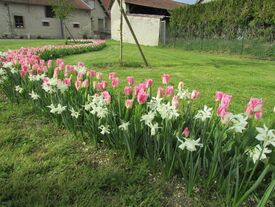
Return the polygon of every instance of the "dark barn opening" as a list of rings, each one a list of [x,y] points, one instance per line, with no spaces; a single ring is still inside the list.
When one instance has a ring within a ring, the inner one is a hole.
[[[166,9],[162,9],[149,7],[138,5],[132,4],[128,4],[129,8],[128,13],[133,14],[140,14],[157,15],[170,16],[170,15]]]

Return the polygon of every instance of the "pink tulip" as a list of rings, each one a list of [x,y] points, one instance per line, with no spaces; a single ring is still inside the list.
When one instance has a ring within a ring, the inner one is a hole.
[[[178,96],[174,96],[172,100],[172,106],[174,106],[177,110],[179,106],[179,97]]]
[[[82,83],[80,80],[76,80],[78,81],[75,81],[75,87],[78,91],[81,87]]]
[[[193,90],[191,94],[191,99],[194,100],[198,98],[199,96],[199,92],[197,90]]]
[[[162,79],[162,83],[168,85],[169,84],[170,76],[169,74],[163,74]]]
[[[109,76],[109,80],[111,80],[115,78],[116,78],[116,73],[115,72],[111,72],[111,74],[110,72],[108,78]]]
[[[171,96],[173,95],[174,91],[174,87],[172,86],[167,86],[166,89],[166,96],[170,97]]]
[[[133,100],[129,99],[128,98],[125,102],[125,106],[127,109],[131,109],[133,106]]]
[[[28,71],[29,75],[32,75],[30,76],[34,75],[34,70],[30,70]]]
[[[52,64],[52,60],[48,60],[47,65],[48,68],[51,68]]]
[[[227,112],[232,98],[232,96],[227,94],[224,94],[221,100],[221,103],[218,108],[217,112],[218,116],[222,116],[223,113]]]
[[[108,81],[102,81],[101,84],[102,82],[102,87],[103,89],[107,88],[108,83],[106,82]]]
[[[47,85],[49,81],[49,78],[45,77],[41,80],[43,80],[43,84],[46,84]]]
[[[43,72],[47,72],[48,69],[47,66],[43,66],[42,69]]]
[[[83,67],[84,65],[84,63],[82,62],[78,62],[77,66],[79,67]]]
[[[96,74],[96,79],[100,80],[101,78],[102,80],[102,73],[98,72]]]
[[[182,135],[187,138],[189,136],[190,132],[189,128],[187,126],[183,131]]]
[[[58,78],[59,70],[60,69],[56,68],[54,70],[53,78],[57,79]]]
[[[70,86],[71,82],[71,79],[69,78],[65,78],[63,81],[64,84],[68,86]]]
[[[232,115],[232,113],[224,111],[222,112],[221,113],[221,122],[224,124],[228,124],[230,121],[230,119]]]
[[[160,98],[162,98],[164,93],[164,89],[162,87],[158,87],[157,93],[157,97]]]
[[[248,104],[246,105],[245,114],[249,116],[249,117],[253,117],[251,116],[255,115],[255,118],[258,120],[262,118],[263,107],[263,103],[262,99],[255,98],[251,98]]]
[[[184,87],[184,82],[182,81],[181,80],[178,84],[178,90],[182,90]]]
[[[97,90],[102,91],[103,90],[103,86],[102,82],[98,83],[97,83],[95,87]]]
[[[224,93],[220,91],[216,91],[215,97],[215,101],[221,101],[224,95]]]
[[[149,79],[145,80],[145,82],[146,88],[150,88],[152,86],[153,82],[153,80],[152,79]]]
[[[83,74],[82,73],[78,73],[77,76],[77,80],[82,80],[83,76]]]
[[[119,84],[119,79],[117,78],[115,78],[111,80],[112,84],[113,89],[114,88],[118,86]]]
[[[135,77],[129,76],[128,76],[127,79],[128,84],[130,85],[134,85],[134,81],[135,83],[134,78]]]
[[[101,93],[103,97],[105,102],[107,105],[110,104],[111,100],[111,96],[108,91],[105,91]]]
[[[134,95],[136,96],[141,92],[145,92],[146,90],[146,85],[143,83],[139,84],[139,85],[135,87]]]
[[[96,71],[95,70],[91,70],[88,72],[90,77],[94,77],[96,75]]]
[[[142,91],[140,91],[137,96],[137,100],[139,104],[144,104],[147,100],[149,96],[146,92]]]
[[[132,93],[132,88],[129,86],[125,86],[124,90],[124,94],[127,96],[131,95]]]
[[[88,88],[89,86],[89,81],[90,80],[86,79],[82,82],[82,87],[84,88]]]

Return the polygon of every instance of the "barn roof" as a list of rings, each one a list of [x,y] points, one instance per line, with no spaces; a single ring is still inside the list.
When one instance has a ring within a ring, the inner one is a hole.
[[[4,0],[4,2],[18,3],[25,4],[36,5],[40,5],[45,6],[50,5],[49,0]],[[90,10],[90,9],[83,1],[79,0],[68,0],[72,5],[73,7],[77,9]]]
[[[185,4],[181,3],[171,0],[124,0],[125,2],[125,3],[138,5],[143,6],[155,8],[161,9],[165,9],[168,10],[176,8],[184,5]],[[114,1],[117,1],[115,0],[110,0],[112,2],[109,4],[111,8],[111,6]]]

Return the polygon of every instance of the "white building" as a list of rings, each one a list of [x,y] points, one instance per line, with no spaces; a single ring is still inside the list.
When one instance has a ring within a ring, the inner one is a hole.
[[[101,0],[68,0],[71,4],[73,8],[73,11],[65,21],[62,27],[59,19],[55,18],[53,10],[48,0],[0,0],[0,38],[61,38],[62,36],[61,28],[63,28],[65,38],[99,38],[109,33],[110,35],[110,20],[108,12],[102,5]]]
[[[54,17],[54,13],[50,5],[48,0],[0,0],[0,37],[5,38],[5,37],[24,38],[61,38],[61,25],[60,20]],[[86,4],[80,0],[71,0],[71,3],[74,8],[73,12],[65,22],[66,27],[63,26],[65,37],[69,37],[70,36],[69,32],[75,38],[81,38],[86,35],[87,36],[91,36],[90,12],[90,8]]]
[[[155,46],[162,42],[166,40],[167,31],[169,20],[169,10],[180,6],[183,4],[170,0],[123,0],[122,5],[125,11],[140,44],[145,45]],[[120,40],[120,10],[119,5],[116,0],[113,0],[110,5],[111,9],[111,38],[115,40]],[[124,19],[123,20],[123,41],[130,43],[135,43],[131,33]]]

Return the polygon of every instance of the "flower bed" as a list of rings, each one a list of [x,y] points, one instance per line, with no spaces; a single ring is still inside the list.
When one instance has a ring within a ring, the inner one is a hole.
[[[90,43],[94,43],[98,40],[92,39],[73,39],[75,40],[71,39],[70,40],[66,40],[66,44],[85,44]]]
[[[125,80],[120,80],[115,73],[110,73],[107,78],[101,73],[87,68],[81,63],[74,65],[65,65],[62,59],[45,61],[38,56],[35,49],[24,49],[3,53],[1,59],[2,65],[0,71],[1,88],[12,101],[18,101],[29,98],[35,108],[61,125],[74,132],[92,140],[97,144],[102,143],[110,147],[125,151],[130,160],[134,161],[136,156],[146,157],[153,169],[162,170],[166,176],[181,175],[184,179],[188,192],[215,191],[224,198],[225,206],[238,206],[245,201],[253,194],[262,197],[261,203],[263,207],[272,193],[275,183],[274,178],[275,150],[275,130],[266,127],[257,121],[262,118],[263,104],[262,99],[252,98],[246,106],[244,114],[231,114],[229,108],[232,96],[223,92],[217,92],[212,107],[204,106],[198,111],[191,106],[200,97],[197,90],[190,91],[185,87],[183,82],[178,83],[178,88],[174,87],[167,73],[162,76],[163,85],[159,86],[156,95],[152,90],[153,79],[147,79],[141,83],[135,83],[134,77],[130,76]],[[124,90],[119,92],[118,85],[125,84]]]
[[[96,40],[92,39],[94,40],[90,42],[85,44],[84,43],[80,44],[80,42],[78,42],[74,44],[65,45],[51,46],[45,46],[39,49],[39,56],[44,60],[54,59],[62,57],[69,55],[78,54],[94,51],[96,51],[100,50],[106,46],[106,41],[104,40]]]

